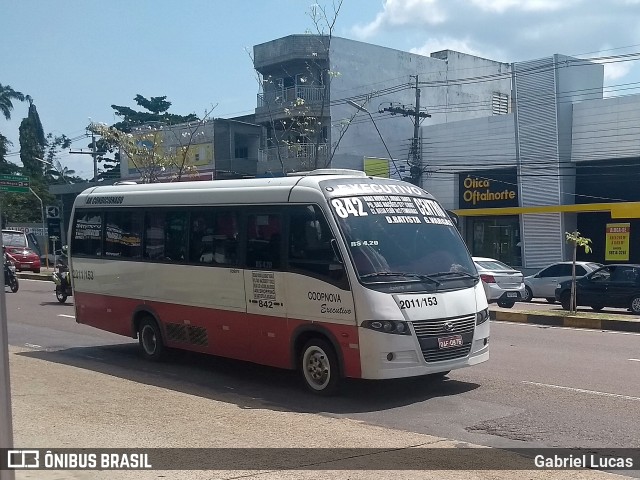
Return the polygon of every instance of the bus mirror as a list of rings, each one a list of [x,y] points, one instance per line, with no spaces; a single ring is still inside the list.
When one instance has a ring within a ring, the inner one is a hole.
[[[335,257],[339,263],[343,264],[343,261],[340,252],[337,242],[337,241],[334,237],[330,242],[333,252]]]

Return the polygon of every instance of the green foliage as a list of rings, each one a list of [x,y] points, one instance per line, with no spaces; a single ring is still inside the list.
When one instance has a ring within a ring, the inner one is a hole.
[[[10,174],[17,174],[19,167],[6,159],[6,156],[8,152],[8,149],[11,143],[7,138],[0,134],[0,173],[5,175]]]
[[[46,140],[44,132],[35,104],[31,102],[29,107],[28,116],[22,120],[19,129],[20,157],[23,164],[23,171],[24,175],[35,178],[43,178],[46,166],[35,158],[43,159],[45,152]]]
[[[138,94],[134,99],[136,103],[147,111],[137,111],[125,106],[111,105],[117,115],[123,119],[112,126],[123,133],[131,133],[134,127],[156,123],[172,125],[189,122],[198,121],[198,117],[194,114],[190,114],[185,116],[167,113],[172,103],[165,100],[167,96],[146,98]]]
[[[2,210],[2,217],[3,225],[10,223],[40,223],[42,218],[42,214],[40,201],[31,193],[2,193],[0,196],[0,202]],[[38,179],[30,178],[31,189],[41,198],[44,205],[57,203],[55,197],[48,192],[48,186],[42,178]]]
[[[572,279],[570,299],[570,313],[576,313],[577,309],[576,296],[576,264],[577,248],[580,247],[584,248],[586,254],[592,251],[591,245],[591,239],[582,237],[579,231],[571,232],[565,232],[566,239],[567,243],[573,244],[573,250]]]
[[[589,253],[593,250],[590,245],[592,241],[588,238],[582,237],[578,231],[576,231],[571,233],[565,232],[567,242],[574,244],[575,247],[584,247],[585,253]]]
[[[5,86],[0,83],[0,112],[2,113],[6,120],[10,120],[11,116],[11,112],[13,109],[13,100],[24,101],[31,98],[29,96],[25,96],[22,92],[16,91],[11,87],[7,85]]]

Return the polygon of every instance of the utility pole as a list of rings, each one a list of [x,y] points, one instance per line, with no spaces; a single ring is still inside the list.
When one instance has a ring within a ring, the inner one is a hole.
[[[92,155],[93,159],[94,175],[93,181],[97,183],[98,180],[97,175],[98,177],[97,157],[99,156],[99,152],[97,151],[95,135],[93,131],[91,133],[92,141],[92,145],[91,143],[92,148],[91,152],[86,152],[82,150],[78,151],[70,151],[70,153],[75,154],[87,154]]]
[[[410,77],[415,77],[415,108],[411,109],[405,108],[405,106],[399,107],[390,106],[379,110],[379,113],[389,112],[393,115],[400,114],[413,117],[414,129],[410,154],[410,176],[407,180],[416,185],[421,186],[422,166],[421,151],[419,139],[419,129],[421,118],[428,118],[432,116],[425,112],[420,112],[420,90],[418,87],[418,75],[410,75]]]

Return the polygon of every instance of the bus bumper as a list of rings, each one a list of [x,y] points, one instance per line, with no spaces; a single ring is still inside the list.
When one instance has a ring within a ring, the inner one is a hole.
[[[359,327],[361,371],[363,379],[387,379],[419,376],[448,371],[478,364],[487,361],[489,357],[489,321],[476,327],[469,352],[463,357],[447,360],[427,362],[416,337],[382,333]]]

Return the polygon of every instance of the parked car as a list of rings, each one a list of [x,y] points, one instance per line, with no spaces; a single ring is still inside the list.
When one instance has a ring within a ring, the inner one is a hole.
[[[509,308],[513,307],[516,301],[521,300],[525,293],[525,286],[522,273],[503,263],[495,259],[483,257],[472,257],[482,281],[484,289],[489,303],[497,303],[499,307]]]
[[[566,261],[554,263],[544,268],[535,274],[524,277],[525,289],[525,293],[522,300],[528,302],[535,298],[544,298],[550,303],[555,303],[555,290],[559,282],[572,279],[572,262]],[[581,277],[602,267],[603,265],[598,263],[581,261],[576,261],[576,277]]]
[[[610,264],[602,267],[576,280],[576,304],[580,306],[588,306],[597,311],[606,307],[619,308],[627,308],[636,314],[640,314],[640,264]],[[555,298],[562,303],[562,309],[570,310],[571,279],[559,283],[555,291]]]
[[[30,248],[13,246],[6,246],[5,249],[7,256],[13,261],[17,271],[27,270],[39,273],[41,269],[41,264],[39,256],[32,250]]]

